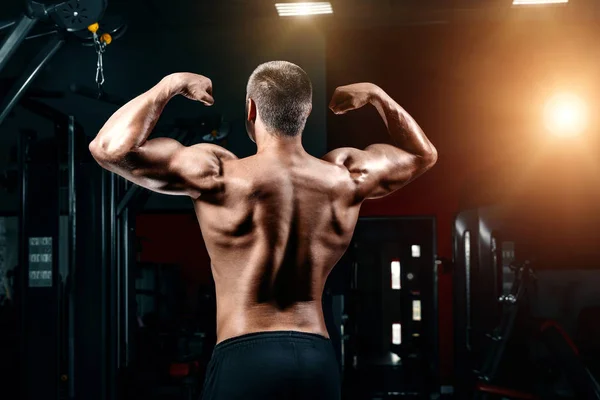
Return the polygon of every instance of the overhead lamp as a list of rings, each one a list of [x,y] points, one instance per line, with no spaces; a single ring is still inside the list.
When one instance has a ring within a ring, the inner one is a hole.
[[[333,10],[332,6],[330,2],[296,2],[294,3],[276,3],[275,5],[279,15],[283,17],[290,16],[305,16],[312,15],[329,14],[333,14]]]
[[[513,5],[531,5],[550,4],[563,4],[568,3],[569,0],[513,0]]]

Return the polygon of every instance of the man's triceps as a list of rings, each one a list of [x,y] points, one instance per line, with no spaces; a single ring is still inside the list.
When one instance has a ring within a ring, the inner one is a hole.
[[[361,159],[361,164],[355,167],[357,172],[361,172],[362,176],[361,180],[357,181],[359,196],[365,199],[371,199],[380,198],[388,195],[403,187],[425,171],[420,164],[418,157],[394,146],[386,144],[375,144],[367,147],[363,152]]]
[[[200,197],[203,193],[214,192],[223,188],[223,163],[228,160],[238,159],[232,153],[221,147],[216,145],[203,143],[188,147],[183,146],[173,153],[165,167],[168,172],[166,177],[172,180],[176,185],[170,189],[176,192],[169,194],[181,195],[181,194],[196,198]]]
[[[216,145],[203,144],[187,147],[172,139],[163,138],[149,140],[139,147],[129,152],[119,164],[107,165],[107,168],[138,185],[159,193],[171,195],[185,195],[195,198],[199,197],[203,191],[213,191],[218,185],[219,177],[222,171],[221,164],[223,159],[235,157],[224,149]]]
[[[172,161],[172,168],[175,173],[185,181],[189,191],[189,195],[194,198],[198,197],[203,193],[213,193],[223,188],[223,166],[224,162],[237,159],[235,155],[222,147],[211,144],[205,143],[183,148]]]

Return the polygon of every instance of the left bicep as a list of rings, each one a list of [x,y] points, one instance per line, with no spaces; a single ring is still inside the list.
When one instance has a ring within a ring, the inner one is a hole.
[[[163,138],[149,140],[139,147],[129,152],[119,164],[109,169],[134,183],[156,192],[174,195],[186,195],[196,198],[204,191],[215,191],[222,183],[222,161],[236,158],[232,153],[219,146],[208,144],[203,144],[187,147],[173,139]]]

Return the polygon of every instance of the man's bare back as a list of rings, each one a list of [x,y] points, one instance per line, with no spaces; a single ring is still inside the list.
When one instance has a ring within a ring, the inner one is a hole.
[[[247,88],[246,125],[249,136],[257,145],[257,155],[241,159],[220,146],[204,144],[186,147],[168,138],[147,139],[171,97],[181,95],[212,106],[212,81],[200,75],[184,73],[169,75],[153,88],[125,105],[110,118],[90,146],[91,152],[100,165],[141,186],[157,192],[191,197],[211,260],[217,295],[217,331],[218,341],[206,379],[204,399],[282,399],[294,393],[295,398],[336,399],[340,396],[339,380],[335,379],[337,367],[324,321],[321,298],[327,276],[348,247],[358,218],[360,206],[364,200],[386,196],[402,187],[436,164],[437,152],[413,118],[381,89],[370,83],[353,84],[336,89],[329,107],[337,115],[372,104],[380,114],[395,145],[375,144],[363,150],[348,148],[335,149],[320,160],[307,154],[302,145],[302,132],[312,108],[312,86],[307,74],[298,66],[284,62],[272,62],[260,65],[250,77]],[[251,340],[254,346],[244,346]]]
[[[223,164],[224,192],[195,201],[195,209],[211,260],[217,295],[218,341],[251,332],[293,330],[315,333],[328,337],[323,316],[321,298],[328,274],[347,249],[358,217],[359,206],[352,197],[352,185],[347,170],[303,153],[290,156],[258,155],[239,160],[230,160]]]

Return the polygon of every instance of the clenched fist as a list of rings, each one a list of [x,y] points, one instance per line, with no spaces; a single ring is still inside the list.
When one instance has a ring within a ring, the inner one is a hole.
[[[181,73],[175,73],[168,76],[170,84],[176,94],[180,94],[192,100],[199,101],[208,106],[214,104],[214,100],[212,96],[212,81],[206,77],[198,74],[183,72]]]
[[[343,114],[349,111],[358,109],[369,103],[379,87],[371,83],[357,83],[352,85],[341,86],[336,89],[332,97],[329,107],[335,114]]]

